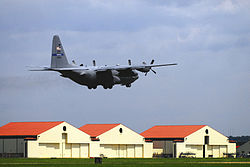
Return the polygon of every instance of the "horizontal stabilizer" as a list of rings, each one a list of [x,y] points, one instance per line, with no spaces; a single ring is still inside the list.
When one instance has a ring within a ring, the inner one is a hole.
[[[47,67],[39,67],[35,66],[37,67],[32,66],[28,66],[29,69],[27,70],[32,71],[52,71],[51,68]]]

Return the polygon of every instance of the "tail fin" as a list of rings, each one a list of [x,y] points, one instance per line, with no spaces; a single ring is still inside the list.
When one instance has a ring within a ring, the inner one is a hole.
[[[52,49],[51,64],[51,68],[63,68],[68,67],[70,66],[67,59],[66,55],[63,48],[62,44],[58,35],[54,35],[53,38]]]

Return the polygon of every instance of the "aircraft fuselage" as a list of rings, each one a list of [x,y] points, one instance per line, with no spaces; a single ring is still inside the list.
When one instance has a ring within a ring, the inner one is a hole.
[[[127,87],[130,87],[132,83],[138,79],[139,78],[138,73],[134,70],[120,71],[120,72],[116,70],[110,70],[101,72],[97,72],[92,70],[83,71],[79,70],[80,71],[57,71],[59,72],[63,75],[60,76],[67,78],[68,78],[77,83],[83,85],[87,86],[90,89],[95,89],[98,85],[102,85],[105,89],[110,88],[110,89],[115,85],[117,84],[124,85]]]

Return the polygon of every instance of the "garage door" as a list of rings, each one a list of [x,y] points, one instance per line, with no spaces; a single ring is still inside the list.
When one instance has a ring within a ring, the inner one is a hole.
[[[142,150],[143,152],[142,146],[143,145],[135,145],[135,158],[142,158],[143,157],[143,153]]]
[[[79,158],[80,156],[80,144],[72,144],[72,158]]]
[[[135,156],[135,150],[134,152],[135,145],[127,145],[127,158],[134,158]]]
[[[62,158],[88,158],[89,156],[89,146],[88,144],[84,144],[72,143],[73,144],[67,143],[62,143]]]
[[[43,158],[56,157],[60,157],[59,144],[60,143],[39,143],[39,156],[37,157]]]
[[[213,146],[213,157],[216,158],[220,157],[219,153],[220,154],[219,146]]]
[[[101,147],[101,154],[103,154],[103,156],[111,158],[142,158],[143,156],[143,145],[118,145],[106,144],[102,144]]]
[[[221,145],[220,148],[220,157],[223,157],[223,153],[227,153],[227,146],[225,146]]]
[[[66,143],[62,143],[62,158],[71,158],[72,154],[71,156],[71,144]]]
[[[80,144],[80,157],[83,158],[88,158],[89,156],[89,144]]]
[[[101,146],[100,154],[101,154],[106,157],[110,157],[115,158],[119,157],[118,154],[118,145],[101,145],[100,148]]]

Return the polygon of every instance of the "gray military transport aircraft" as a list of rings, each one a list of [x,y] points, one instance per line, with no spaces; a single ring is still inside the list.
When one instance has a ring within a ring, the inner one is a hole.
[[[93,66],[85,66],[82,64],[78,66],[75,63],[73,59],[72,63],[74,64],[69,64],[61,42],[59,36],[55,35],[53,38],[52,48],[51,65],[50,67],[41,67],[34,69],[30,69],[30,71],[55,71],[61,73],[60,76],[71,79],[73,81],[81,85],[85,85],[90,89],[96,89],[98,85],[102,85],[104,89],[111,89],[114,85],[119,84],[123,86],[130,87],[133,82],[139,78],[137,71],[143,72],[146,76],[149,71],[151,71],[156,74],[152,67],[156,67],[167,66],[177,65],[176,63],[170,64],[163,64],[153,65],[154,61],[153,59],[150,64],[151,65],[147,65],[144,61],[141,65],[132,65],[130,60],[128,60],[128,65],[102,66],[96,66],[95,60],[93,60]]]

